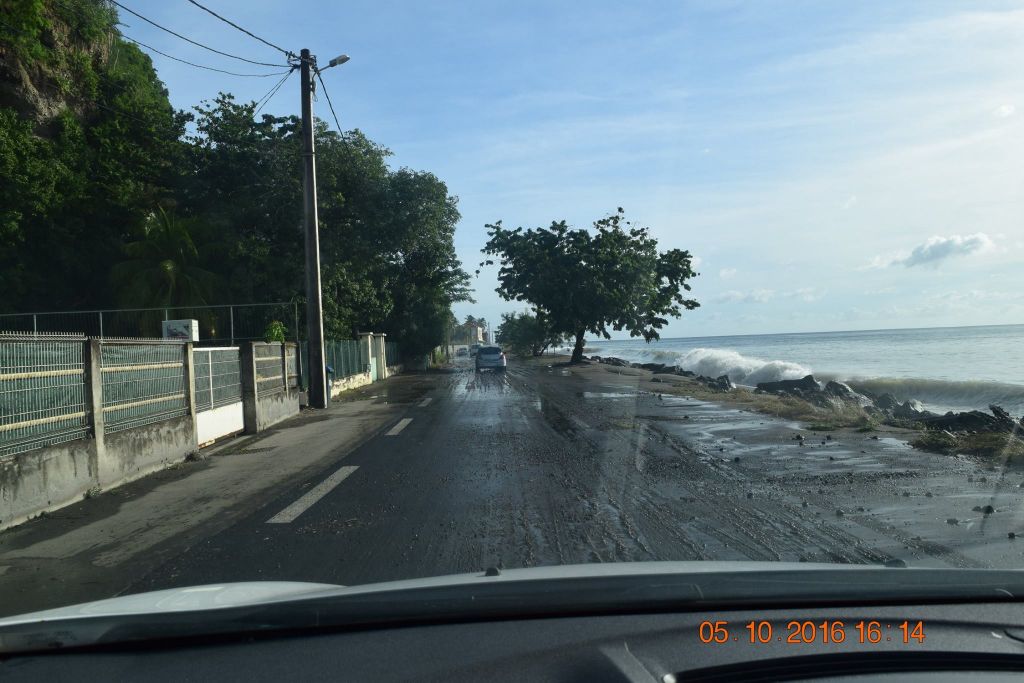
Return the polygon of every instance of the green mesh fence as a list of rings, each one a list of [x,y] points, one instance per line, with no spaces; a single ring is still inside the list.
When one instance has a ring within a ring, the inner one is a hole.
[[[88,422],[85,381],[84,354],[85,338],[76,336],[32,337],[0,333],[0,457],[81,438],[87,434]]]
[[[188,414],[185,356],[187,351],[185,343],[153,340],[149,341],[125,341],[105,341],[101,342],[101,360],[104,424],[106,432],[114,432],[183,416]]]
[[[239,347],[221,347],[219,348],[196,348],[193,352],[193,362],[195,370],[195,389],[196,411],[200,412],[241,401],[240,358]]]

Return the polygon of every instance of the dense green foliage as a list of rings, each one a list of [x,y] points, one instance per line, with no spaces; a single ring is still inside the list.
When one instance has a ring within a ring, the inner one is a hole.
[[[547,348],[565,343],[565,335],[551,330],[550,326],[542,315],[538,316],[527,313],[503,313],[502,321],[496,331],[496,341],[516,353],[525,355],[540,356]]]
[[[585,333],[589,332],[610,338],[610,330],[628,330],[631,336],[641,336],[647,341],[659,338],[658,330],[668,323],[664,316],[680,316],[683,309],[693,310],[699,302],[684,297],[682,292],[691,290],[687,281],[695,276],[689,252],[677,249],[658,253],[657,242],[647,230],[626,220],[620,207],[617,212],[593,223],[594,232],[570,228],[565,221],[554,221],[549,228],[506,229],[499,223],[487,225],[490,238],[483,250],[485,254],[500,257],[498,293],[508,300],[524,301],[533,305],[546,322],[551,332],[571,335],[575,340],[572,360],[577,363],[582,357]],[[491,259],[481,265],[494,264]]]
[[[148,56],[116,34],[116,15],[100,0],[0,0],[5,20],[0,32],[3,68],[0,84],[15,95],[0,102],[0,312],[304,300],[304,260],[300,122],[297,117],[256,116],[254,103],[240,103],[226,93],[187,112],[174,111]],[[460,213],[445,184],[430,173],[388,168],[389,151],[356,130],[338,134],[319,122],[316,129],[319,207],[326,335],[345,339],[358,330],[386,331],[410,355],[425,354],[448,334],[451,304],[469,297],[468,278],[454,254],[453,235]]]

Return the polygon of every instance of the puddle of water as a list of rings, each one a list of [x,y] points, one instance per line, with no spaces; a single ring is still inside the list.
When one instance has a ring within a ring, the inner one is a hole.
[[[577,396],[584,398],[611,399],[635,398],[639,395],[632,393],[610,392],[589,392],[586,391],[582,392],[578,392]]]

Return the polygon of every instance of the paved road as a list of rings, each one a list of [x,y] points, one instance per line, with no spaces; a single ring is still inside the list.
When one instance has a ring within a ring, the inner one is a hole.
[[[232,446],[205,461],[164,472],[0,534],[0,613],[8,614],[151,589],[239,580],[290,580],[352,584],[508,567],[634,560],[736,559],[878,563],[894,558],[940,566],[1006,566],[1020,561],[1021,549],[1005,540],[1016,516],[999,514],[950,527],[946,506],[1002,505],[1017,494],[1016,481],[988,482],[970,462],[912,452],[898,440],[851,433],[807,446],[792,439],[793,424],[659,392],[648,372],[597,367],[570,370],[541,363],[512,366],[507,374],[475,374],[466,360],[453,371],[398,377],[356,392],[327,411],[306,413],[267,435]]]
[[[658,429],[657,418],[679,410],[650,392],[596,385],[557,367],[512,368],[507,374],[474,374],[465,362],[456,373],[437,375],[433,386],[419,394],[398,396],[406,408],[391,426],[318,475],[270,500],[250,516],[150,572],[131,591],[220,581],[283,579],[348,584],[476,571],[492,566],[515,567],[570,563],[642,560],[730,559],[796,560],[800,558],[854,562],[883,562],[888,556],[838,527],[818,523],[798,502],[746,497],[751,483]]]

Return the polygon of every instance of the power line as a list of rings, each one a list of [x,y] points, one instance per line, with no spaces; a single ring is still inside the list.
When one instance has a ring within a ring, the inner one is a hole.
[[[290,74],[290,70],[285,72],[275,72],[263,74],[247,74],[228,71],[198,64],[182,59],[170,55],[125,35],[121,33],[121,37],[129,41],[163,56],[170,59],[198,68],[240,77],[270,77]]]
[[[343,133],[332,103],[323,80],[319,68],[315,73],[321,85],[329,106],[331,112],[336,124],[339,134]]]
[[[287,57],[294,58],[295,54],[276,45],[258,36],[227,19],[201,4],[195,0],[187,0],[192,4],[231,26],[268,46],[273,48],[281,52]]]
[[[259,113],[265,105],[266,106],[275,95],[295,69],[295,66],[287,72],[281,80],[272,87],[270,91],[261,98],[258,102],[258,106],[254,113],[254,115]]]
[[[122,9],[154,26],[187,42],[215,53],[249,63],[263,66],[280,67],[285,65],[255,61],[218,50],[188,38],[151,20],[146,17],[123,5],[116,0],[110,0],[113,4]]]

